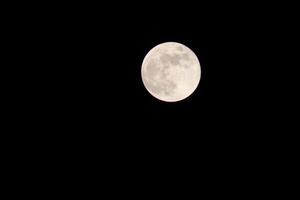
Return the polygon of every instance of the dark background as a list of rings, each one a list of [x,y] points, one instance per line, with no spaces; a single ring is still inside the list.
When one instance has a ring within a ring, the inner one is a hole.
[[[14,117],[23,122],[17,127],[30,132],[17,138],[28,141],[26,149],[31,149],[33,153],[23,153],[27,156],[39,161],[41,166],[53,169],[53,177],[56,170],[64,177],[74,179],[73,172],[80,168],[88,174],[95,176],[106,174],[126,180],[137,174],[136,181],[148,180],[175,180],[188,177],[202,178],[208,186],[215,180],[221,180],[221,184],[233,179],[237,182],[250,179],[270,180],[273,168],[269,165],[281,155],[284,141],[279,142],[285,129],[278,117],[286,108],[284,103],[286,88],[283,80],[287,72],[284,67],[288,60],[284,58],[285,50],[284,45],[290,42],[288,37],[284,33],[288,28],[289,21],[282,18],[282,14],[275,5],[241,5],[226,3],[219,4],[193,3],[188,2],[180,4],[136,3],[132,4],[127,3],[112,5],[72,3],[68,4],[36,5],[17,18],[13,26],[18,28],[12,35],[21,56],[13,60],[24,64],[17,72],[24,82],[17,84],[18,97],[13,101],[17,108]],[[160,43],[170,41],[180,42],[191,48],[199,58],[202,72],[199,86],[193,94],[183,101],[175,103],[167,103],[157,100],[147,92],[142,83],[140,72],[143,59],[149,50]],[[94,172],[101,168],[105,169],[98,173]]]

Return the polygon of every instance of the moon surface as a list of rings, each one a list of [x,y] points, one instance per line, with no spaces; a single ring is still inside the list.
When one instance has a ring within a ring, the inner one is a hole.
[[[196,89],[200,81],[201,73],[201,68],[200,63],[197,57],[193,51],[184,45],[176,42],[167,42],[158,45],[151,49],[145,57],[142,64],[141,74],[143,83],[148,92],[153,96],[158,99],[167,102],[173,102],[180,101],[186,98],[192,94]]]

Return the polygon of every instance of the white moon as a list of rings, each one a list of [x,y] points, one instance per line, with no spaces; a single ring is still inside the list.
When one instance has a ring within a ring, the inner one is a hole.
[[[174,102],[182,100],[188,97],[194,92],[198,85],[200,81],[201,74],[201,70],[200,63],[197,57],[193,51],[184,45],[179,43],[173,42],[167,42],[158,45],[151,49],[145,57],[142,64],[141,74],[143,83],[145,87],[151,95],[163,101],[170,102]]]

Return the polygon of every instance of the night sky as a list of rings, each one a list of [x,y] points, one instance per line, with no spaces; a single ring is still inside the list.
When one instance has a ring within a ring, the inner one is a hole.
[[[28,53],[21,61],[28,63],[29,68],[23,68],[23,72],[30,74],[27,79],[28,84],[17,86],[23,91],[21,107],[25,110],[18,118],[27,120],[31,123],[24,123],[24,127],[31,127],[33,131],[41,134],[32,134],[29,139],[46,151],[41,157],[50,156],[71,167],[77,160],[95,169],[105,164],[106,170],[113,170],[115,174],[126,177],[131,173],[147,171],[149,167],[166,174],[170,181],[177,178],[172,175],[172,166],[184,168],[188,176],[199,176],[199,171],[206,172],[200,176],[209,180],[211,176],[223,176],[229,180],[229,173],[246,170],[246,166],[253,170],[255,163],[266,163],[278,149],[270,147],[277,143],[271,143],[282,136],[269,130],[276,124],[276,115],[281,111],[280,102],[284,89],[277,73],[282,71],[282,64],[278,55],[280,41],[274,42],[274,31],[278,25],[278,20],[265,14],[266,6],[252,7],[240,5],[239,9],[226,3],[216,5],[194,4],[189,3],[168,5],[136,3],[131,5],[127,2],[126,6],[121,3],[116,6],[105,6],[99,3],[92,5],[72,4],[55,6],[55,9],[43,8],[28,18],[20,18],[22,34],[19,39],[21,46],[19,51]],[[173,103],[166,103],[151,96],[144,87],[141,77],[141,67],[144,57],[151,48],[163,42],[179,42],[192,49],[199,59],[201,66],[201,80],[195,92],[185,100]],[[145,176],[159,178],[154,171]],[[248,171],[248,176],[255,176],[255,171]]]

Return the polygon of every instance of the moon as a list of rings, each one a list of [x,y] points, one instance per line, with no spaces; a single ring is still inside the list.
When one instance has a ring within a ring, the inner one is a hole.
[[[185,45],[175,42],[166,42],[158,45],[151,49],[146,55],[143,61],[141,69],[141,74],[143,83],[148,92],[153,96],[158,99],[167,102],[176,102],[185,99],[193,93],[196,89],[200,81],[201,73],[201,68],[200,63],[197,57],[193,51]]]

